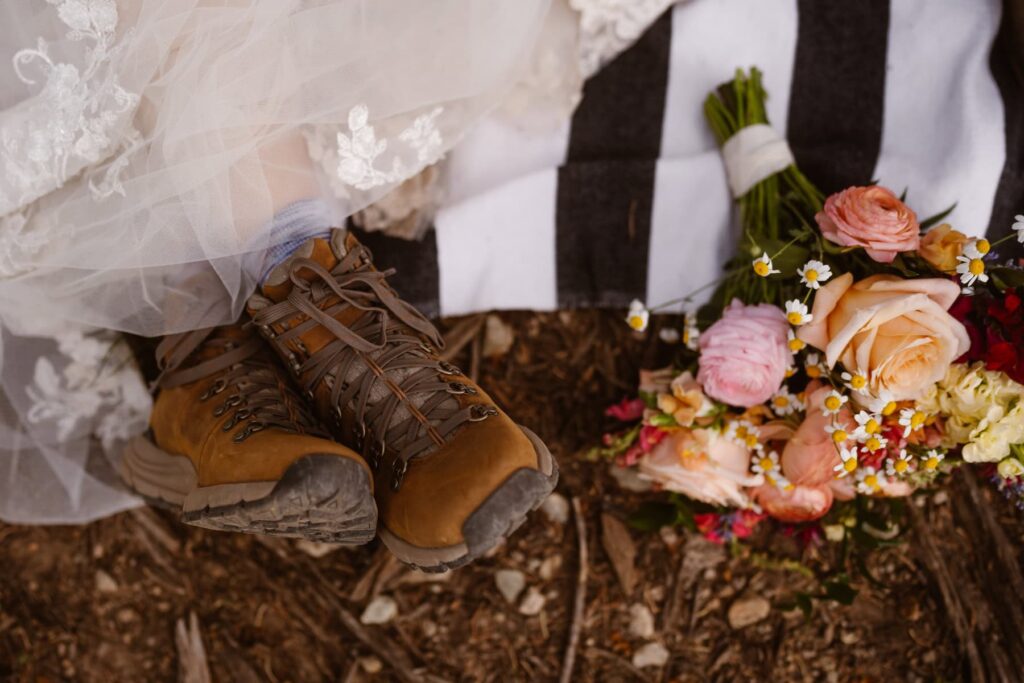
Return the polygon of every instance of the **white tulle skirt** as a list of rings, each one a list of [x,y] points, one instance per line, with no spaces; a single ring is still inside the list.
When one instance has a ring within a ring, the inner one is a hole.
[[[330,198],[338,221],[361,209],[444,154],[515,83],[543,23],[549,0],[117,0],[24,0],[0,3],[0,498],[0,517],[9,521],[84,521],[137,503],[118,486],[107,458],[123,440],[145,429],[150,399],[119,330],[149,336],[235,321],[255,285],[265,249],[289,237],[265,229],[277,209],[309,197]]]

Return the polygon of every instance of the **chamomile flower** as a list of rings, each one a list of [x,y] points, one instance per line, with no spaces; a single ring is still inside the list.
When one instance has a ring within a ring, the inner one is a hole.
[[[969,252],[966,248],[963,253],[957,257],[958,264],[956,267],[956,272],[960,277],[960,281],[963,285],[972,286],[978,281],[985,283],[989,280],[982,254],[978,253],[976,249]]]
[[[815,353],[808,353],[805,359],[805,371],[809,378],[813,379],[817,379],[825,375],[826,369],[821,362],[819,354]]]
[[[899,425],[905,428],[902,436],[906,437],[922,428],[927,421],[928,415],[925,413],[912,408],[907,408],[900,411],[899,421]]]
[[[766,253],[763,253],[759,258],[752,261],[752,267],[755,273],[761,277],[767,277],[773,274],[777,274],[781,272],[780,270],[774,268],[772,260]]]
[[[849,398],[835,390],[833,390],[824,398],[822,407],[825,415],[834,415],[838,414],[846,403],[848,402]]]
[[[776,415],[781,416],[786,416],[790,415],[804,407],[799,397],[791,393],[787,387],[783,386],[774,395],[770,401],[771,408]]]
[[[1015,221],[1010,228],[1017,233],[1017,241],[1024,244],[1024,215],[1017,215],[1014,217]]]
[[[649,322],[650,312],[640,300],[633,300],[630,305],[628,313],[625,320],[630,327],[635,331],[642,332],[646,330]]]
[[[863,394],[868,393],[868,381],[867,374],[859,370],[853,373],[845,371],[841,374],[841,378],[850,390]]]
[[[875,453],[885,448],[888,444],[888,439],[880,434],[872,434],[863,439],[863,446],[868,452]]]
[[[893,395],[888,390],[882,389],[875,395],[861,398],[861,402],[871,411],[885,417],[891,416],[898,409],[898,404],[894,399]]]
[[[870,412],[862,410],[853,416],[858,426],[856,433],[858,440],[864,441],[868,436],[880,434],[882,430],[881,416]]]
[[[881,477],[875,468],[871,467],[865,467],[857,471],[857,490],[861,493],[868,495],[872,495],[881,491],[882,483]]]
[[[682,342],[690,350],[697,350],[699,345],[699,337],[700,333],[698,328],[696,315],[686,312],[684,319],[684,325],[682,335]]]
[[[798,338],[793,330],[789,328],[788,335],[788,340],[787,344],[791,353],[796,353],[802,350],[806,347],[806,342]]]
[[[886,473],[891,477],[899,477],[904,476],[913,471],[913,456],[906,451],[906,449],[902,449],[897,457],[888,459],[886,465]]]
[[[780,468],[779,455],[774,450],[766,453],[763,453],[753,459],[751,468],[754,473],[768,475],[777,472]]]
[[[836,473],[836,478],[842,478],[856,471],[859,465],[858,454],[856,448],[841,447],[839,450],[841,461],[833,468]]]
[[[976,238],[971,241],[964,247],[963,252],[969,256],[975,256],[982,257],[988,254],[991,250],[991,244],[986,238]]]
[[[842,445],[849,441],[852,436],[842,424],[837,423],[833,423],[826,426],[825,431],[830,435],[833,442],[838,445]]]
[[[932,449],[927,452],[922,460],[921,465],[923,469],[928,472],[935,472],[939,469],[940,463],[945,459],[945,454],[935,449]]]
[[[751,422],[744,420],[736,420],[729,423],[725,433],[726,438],[737,444],[752,450],[758,449],[761,445],[758,439],[758,432],[756,426]]]
[[[767,483],[774,486],[783,491],[788,491],[793,489],[793,484],[785,477],[780,472],[776,471],[765,475],[766,484]]]
[[[821,283],[828,281],[832,275],[830,267],[820,261],[814,260],[809,260],[796,272],[800,277],[800,282],[811,289],[816,290],[820,288]]]
[[[796,326],[801,326],[810,322],[813,320],[813,315],[809,313],[806,305],[798,300],[790,300],[785,303],[785,310],[787,319],[790,324]]]

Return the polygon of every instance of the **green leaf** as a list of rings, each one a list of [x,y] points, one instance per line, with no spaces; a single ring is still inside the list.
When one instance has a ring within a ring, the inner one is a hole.
[[[677,506],[670,502],[663,502],[649,501],[640,505],[627,519],[627,524],[637,530],[649,532],[677,523],[678,511]]]
[[[648,421],[652,426],[659,427],[678,427],[679,425],[675,418],[671,415],[662,413],[651,416]]]
[[[954,202],[950,207],[932,216],[920,221],[920,227],[922,231],[926,230],[932,226],[937,224],[950,215],[955,209],[958,203],[959,202]]]
[[[1002,289],[1024,286],[1024,270],[1007,267],[995,267],[989,269],[988,272],[997,286]]]

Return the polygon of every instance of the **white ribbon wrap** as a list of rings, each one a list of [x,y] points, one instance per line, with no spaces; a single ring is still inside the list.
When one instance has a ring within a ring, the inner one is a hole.
[[[776,132],[769,124],[755,124],[743,128],[726,141],[722,148],[722,154],[730,187],[734,198],[739,198],[748,192],[753,186],[795,162],[787,141]]]

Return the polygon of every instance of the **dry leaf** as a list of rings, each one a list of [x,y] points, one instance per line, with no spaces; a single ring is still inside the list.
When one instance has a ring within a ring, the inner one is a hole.
[[[635,565],[636,548],[629,531],[623,522],[608,513],[604,513],[601,518],[602,522],[602,543],[605,551],[610,559],[614,570],[626,595],[631,595],[636,584],[637,580]]]

